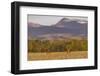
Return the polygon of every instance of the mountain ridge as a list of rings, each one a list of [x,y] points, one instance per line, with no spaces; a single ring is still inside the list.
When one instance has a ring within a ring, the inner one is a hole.
[[[28,22],[28,37],[40,37],[45,36],[43,37],[47,36],[48,33],[50,35],[47,37],[53,37],[54,33],[55,35],[55,36],[59,34],[62,34],[62,37],[64,37],[64,35],[63,34],[68,35],[70,36],[68,37],[76,36],[80,36],[87,37],[87,28],[88,22],[84,21],[86,22],[80,23],[79,24],[78,20],[71,20],[67,18],[63,18],[55,24],[51,26],[45,26],[37,23],[33,23],[33,25],[31,22],[31,26]],[[58,35],[57,37],[59,37]]]

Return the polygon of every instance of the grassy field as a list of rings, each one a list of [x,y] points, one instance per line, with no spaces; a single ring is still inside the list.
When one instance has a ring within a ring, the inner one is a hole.
[[[39,60],[52,60],[65,59],[77,59],[88,58],[88,51],[74,51],[70,52],[69,53],[67,52],[49,52],[45,53],[47,52],[41,53],[35,53],[29,52],[28,55],[28,61]]]
[[[60,39],[52,40],[40,40],[36,39],[28,40],[28,59],[29,61],[34,60],[48,60],[63,59],[76,59],[83,58],[87,58],[88,55],[87,54],[88,50],[87,52],[88,48],[87,50],[88,46],[87,43],[87,39],[85,38],[78,39],[78,38],[76,39],[66,39],[58,40]]]

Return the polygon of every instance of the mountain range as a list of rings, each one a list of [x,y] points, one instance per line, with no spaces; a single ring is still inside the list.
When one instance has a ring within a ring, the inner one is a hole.
[[[88,27],[87,29],[88,22],[85,20],[79,20],[75,19],[77,20],[73,19],[63,18],[61,20],[54,24],[50,26],[42,25],[37,23],[33,23],[34,21],[33,22],[29,22],[28,25],[28,37],[29,39],[34,38],[42,38],[40,39],[45,38],[50,38],[48,39],[57,38],[61,38],[72,37],[76,36],[76,37],[80,36],[83,37],[87,37],[87,31]]]

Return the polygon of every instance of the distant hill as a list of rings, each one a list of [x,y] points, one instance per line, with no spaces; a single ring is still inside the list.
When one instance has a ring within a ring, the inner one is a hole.
[[[41,27],[41,25],[36,23],[30,22],[28,23],[28,27],[36,27],[34,28],[38,27]]]
[[[49,39],[58,38],[73,37],[76,36],[81,37],[79,36],[83,37],[87,37],[87,33],[88,27],[87,28],[88,22],[84,20],[71,20],[67,18],[64,18],[62,19],[57,23],[53,25],[49,26],[45,26],[37,23],[28,23],[28,37],[31,38],[45,38]]]

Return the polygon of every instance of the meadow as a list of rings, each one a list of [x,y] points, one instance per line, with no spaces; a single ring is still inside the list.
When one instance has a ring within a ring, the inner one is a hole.
[[[28,40],[28,59],[29,61],[34,60],[46,60],[61,59],[75,59],[86,58],[88,57],[88,53],[87,49],[88,51],[87,39],[83,38],[79,39],[64,39],[58,40],[60,39],[56,40],[58,39],[54,40],[42,40],[36,39]]]

